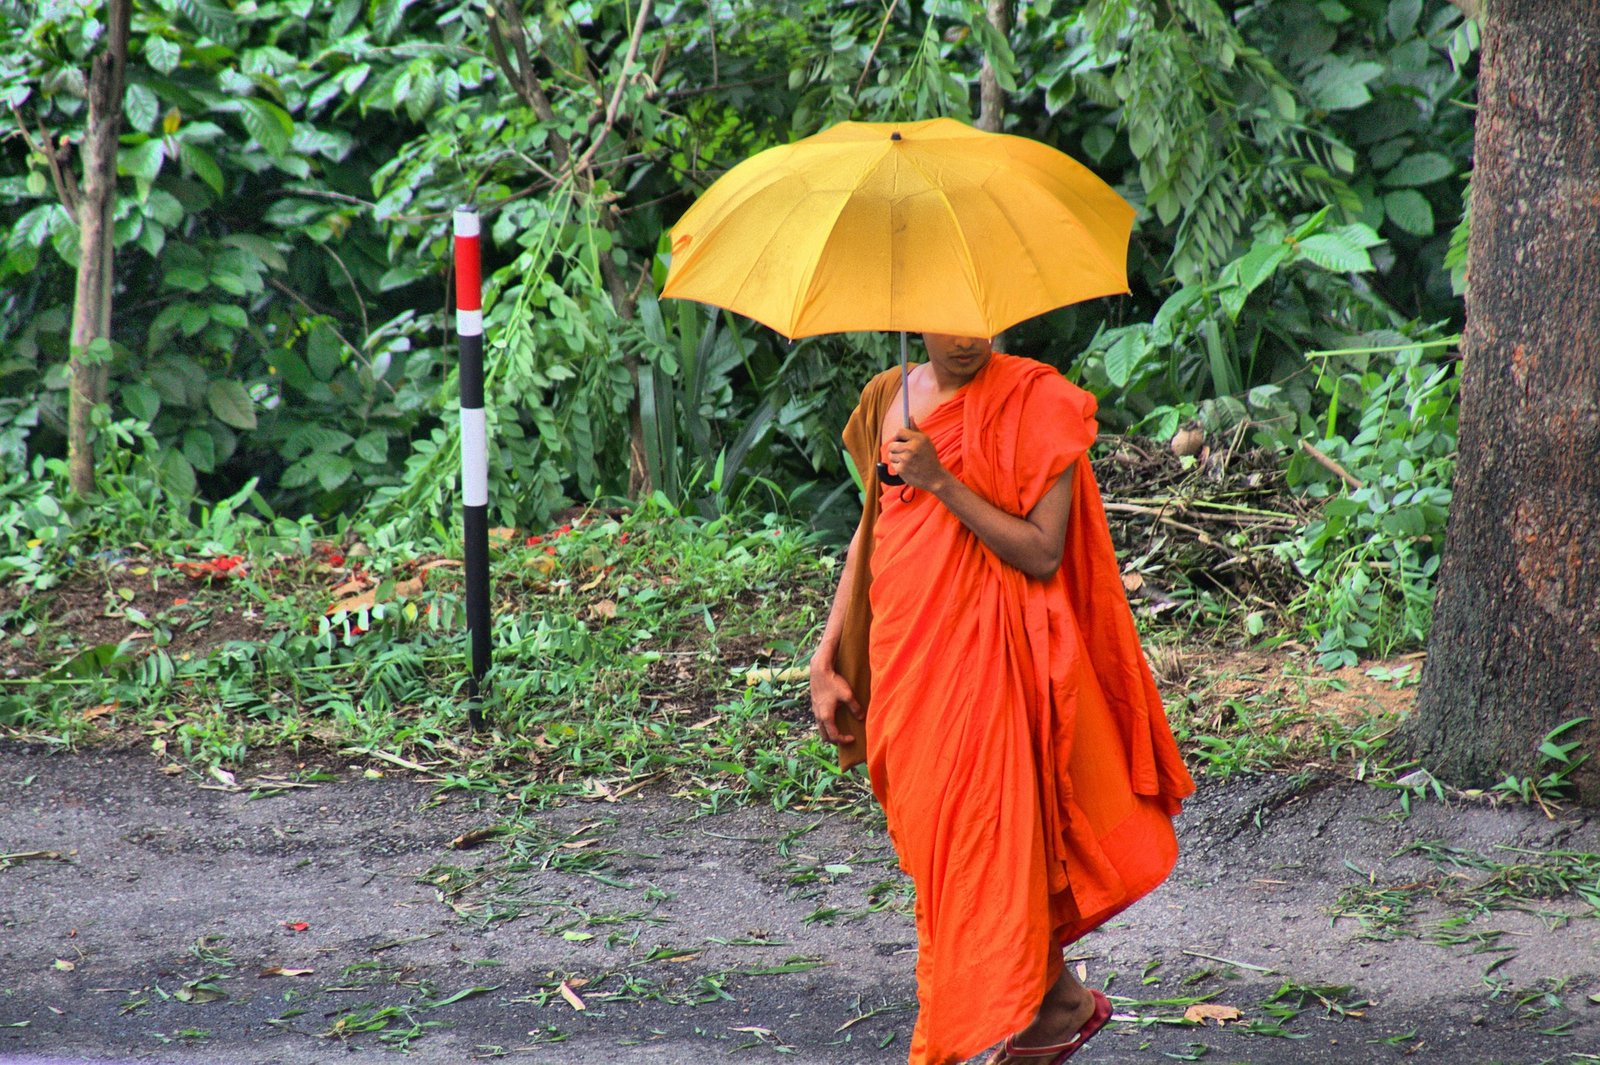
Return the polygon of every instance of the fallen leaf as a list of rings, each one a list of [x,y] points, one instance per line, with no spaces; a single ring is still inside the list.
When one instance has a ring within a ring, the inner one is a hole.
[[[1241,1013],[1236,1007],[1207,1003],[1198,1003],[1187,1008],[1184,1015],[1186,1020],[1204,1025],[1206,1020],[1213,1019],[1217,1021],[1218,1027],[1222,1027],[1227,1021],[1236,1021],[1240,1019]]]
[[[1126,591],[1130,593],[1136,592],[1143,588],[1145,581],[1143,575],[1139,573],[1124,573],[1121,579]]]
[[[259,978],[280,977],[293,977],[313,974],[314,969],[308,968],[287,968],[276,966],[272,966],[262,970],[259,974]]]
[[[231,788],[238,787],[235,776],[230,772],[221,768],[213,765],[210,769],[211,775],[224,785]]]
[[[612,599],[603,599],[591,605],[589,611],[591,616],[607,619],[615,618],[617,611],[617,605]]]
[[[64,959],[56,959],[53,966],[56,970],[66,972],[75,971],[76,967],[75,963]]]
[[[792,683],[807,679],[810,675],[807,669],[799,667],[789,667],[780,669],[768,668],[752,668],[746,671],[744,675],[747,687],[753,687],[762,683]]]
[[[502,831],[502,826],[495,825],[468,831],[451,840],[447,845],[448,848],[457,849],[467,849],[492,839]]]
[[[337,601],[327,608],[326,615],[332,616],[342,611],[353,614],[365,609],[370,609],[377,604],[376,596],[377,588],[375,587],[365,592]],[[393,598],[405,598],[420,593],[424,586],[424,577],[417,577],[394,583]]]
[[[279,923],[287,929],[292,931],[299,932],[308,930],[310,926],[307,922],[301,921],[295,922],[283,921]]]
[[[583,1000],[567,981],[563,980],[559,986],[560,993],[566,1002],[576,1011],[584,1011],[588,1008]]]
[[[119,701],[114,701],[93,707],[86,711],[83,716],[85,720],[92,720],[110,713],[119,708]]]
[[[517,538],[517,529],[508,527],[495,527],[487,530],[487,537],[493,546],[505,546]]]
[[[561,848],[574,850],[584,848],[599,842],[597,839],[583,839],[585,840],[569,841],[560,844]]]

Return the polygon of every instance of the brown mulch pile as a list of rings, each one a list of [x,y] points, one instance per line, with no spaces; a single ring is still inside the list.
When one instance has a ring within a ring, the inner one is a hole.
[[[1093,460],[1114,542],[1124,561],[1124,583],[1137,609],[1157,615],[1182,607],[1188,589],[1210,592],[1242,609],[1281,610],[1294,600],[1305,585],[1293,565],[1274,552],[1274,546],[1290,539],[1317,511],[1317,501],[1291,493],[1285,478],[1283,457],[1265,449],[1239,450],[1224,445],[1200,447],[1197,454],[1180,458],[1167,444],[1147,439],[1118,437],[1107,452]]]

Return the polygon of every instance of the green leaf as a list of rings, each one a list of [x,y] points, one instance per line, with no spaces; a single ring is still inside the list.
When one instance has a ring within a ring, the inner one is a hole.
[[[154,420],[161,407],[161,398],[156,389],[146,384],[135,382],[130,382],[121,386],[118,392],[127,411],[141,421],[148,423]]]
[[[1432,207],[1428,199],[1415,189],[1401,189],[1386,193],[1383,197],[1383,205],[1388,218],[1397,226],[1406,232],[1419,237],[1430,237],[1435,231],[1435,221]]]
[[[1387,15],[1387,24],[1391,34],[1397,41],[1406,39],[1414,33],[1423,8],[1423,0],[1391,0]]]
[[[257,234],[243,233],[233,233],[222,238],[222,243],[239,249],[258,260],[269,269],[281,272],[288,271],[287,262],[277,245],[267,238]]]
[[[53,212],[65,209],[56,204],[46,203],[36,206],[25,213],[13,224],[8,240],[8,246],[14,249],[21,248],[35,248],[43,244],[50,234]]]
[[[169,448],[162,449],[156,463],[158,473],[165,488],[171,493],[181,499],[192,499],[196,492],[196,482],[194,469],[178,448]]]
[[[160,116],[160,103],[154,92],[144,84],[135,83],[127,85],[124,95],[124,114],[132,128],[150,133]]]
[[[378,465],[384,464],[387,460],[388,441],[385,433],[381,430],[373,430],[363,435],[355,441],[354,448],[357,456],[368,462]]]
[[[1145,339],[1142,331],[1135,329],[1128,329],[1104,354],[1104,364],[1108,379],[1117,388],[1125,388],[1145,353]]]
[[[127,670],[133,661],[133,656],[128,652],[131,645],[126,643],[116,644],[104,643],[87,648],[56,667],[51,673],[58,676],[86,679],[92,679]]]
[[[203,429],[191,427],[184,432],[182,446],[184,456],[197,471],[207,473],[213,472],[216,464],[216,455],[215,442],[210,433]]]
[[[170,74],[178,65],[181,55],[181,49],[179,45],[162,37],[152,35],[146,38],[142,50],[142,54],[147,64],[156,71],[162,74]]]
[[[184,213],[182,204],[175,196],[163,189],[157,188],[151,190],[143,205],[146,216],[168,229],[177,227],[183,221]]]
[[[1331,233],[1322,233],[1310,236],[1296,245],[1297,258],[1304,258],[1327,270],[1338,273],[1370,272],[1375,268],[1366,250],[1350,243]]]
[[[1382,183],[1389,186],[1412,187],[1427,185],[1451,176],[1455,171],[1455,166],[1449,158],[1438,152],[1423,152],[1405,158],[1382,176]]]
[[[257,421],[252,402],[246,389],[238,380],[220,379],[211,382],[207,392],[207,402],[212,414],[225,424],[241,430],[252,430],[256,428]]]
[[[349,479],[354,473],[353,463],[343,455],[318,454],[312,457],[312,463],[319,483],[325,491],[333,491]]]
[[[173,0],[173,6],[183,13],[201,34],[223,44],[232,43],[236,38],[236,15],[216,0]]]
[[[196,267],[188,265],[172,265],[167,268],[164,278],[166,283],[175,287],[194,292],[204,291],[208,284],[208,280],[204,271]]]
[[[1239,262],[1239,285],[1248,293],[1253,291],[1276,271],[1277,267],[1294,249],[1283,240],[1270,243],[1258,243],[1252,246],[1250,250]]]
[[[322,381],[330,380],[342,365],[342,345],[334,329],[325,322],[319,321],[313,326],[308,339],[307,352],[307,362],[312,372]]]
[[[212,304],[209,308],[209,314],[212,320],[230,328],[245,329],[248,325],[248,316],[244,308],[233,304]]]
[[[252,97],[242,101],[241,117],[246,128],[259,144],[272,156],[280,156],[287,153],[295,130],[294,120],[284,109],[268,101]]]
[[[160,172],[165,156],[162,140],[151,138],[132,148],[119,152],[117,161],[119,174],[130,176],[147,183],[153,182]]]
[[[223,194],[223,178],[222,171],[209,153],[195,144],[185,140],[179,147],[179,157],[183,164],[219,196]]]
[[[1082,142],[1083,150],[1096,162],[1101,162],[1115,144],[1115,135],[1109,127],[1102,125],[1091,126],[1085,133]]]

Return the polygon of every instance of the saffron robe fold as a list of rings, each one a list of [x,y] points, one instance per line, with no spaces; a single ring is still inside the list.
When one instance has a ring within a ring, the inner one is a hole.
[[[858,560],[835,665],[868,709],[866,722],[844,721],[858,742],[840,753],[846,765],[864,757],[902,866],[917,886],[919,1015],[910,1053],[911,1065],[942,1065],[963,1060],[1027,1024],[1062,966],[1058,946],[1078,938],[1153,889],[1169,874],[1177,855],[1171,819],[1192,787],[1136,636],[1093,471],[1084,457],[1097,432],[1094,398],[1040,362],[996,353],[971,382],[920,421],[947,469],[995,507],[1025,517],[1069,466],[1076,465],[1062,565],[1048,580],[1034,580],[1002,561],[931,494],[878,485],[875,473],[884,414],[897,393],[898,370],[869,382],[844,436],[867,489]]]

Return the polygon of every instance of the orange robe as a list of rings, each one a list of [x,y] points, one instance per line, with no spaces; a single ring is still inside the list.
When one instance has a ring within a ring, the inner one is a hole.
[[[863,526],[870,534],[870,557],[857,565],[857,583],[867,583],[870,675],[865,757],[902,866],[917,886],[919,1015],[910,1052],[911,1065],[957,1063],[1027,1025],[1062,965],[1059,950],[1153,889],[1169,874],[1178,853],[1171,819],[1192,787],[1137,640],[1093,473],[1087,461],[1077,463],[1062,566],[1049,580],[1033,580],[1000,559],[930,494],[878,486],[868,456],[856,455],[871,493]],[[947,469],[989,502],[1013,515],[1024,516],[1096,439],[1095,399],[1043,363],[997,353],[971,382],[920,422]],[[879,420],[894,385],[882,377],[869,385],[845,435],[854,452],[879,445]],[[840,647],[861,645],[864,625],[848,618]]]

